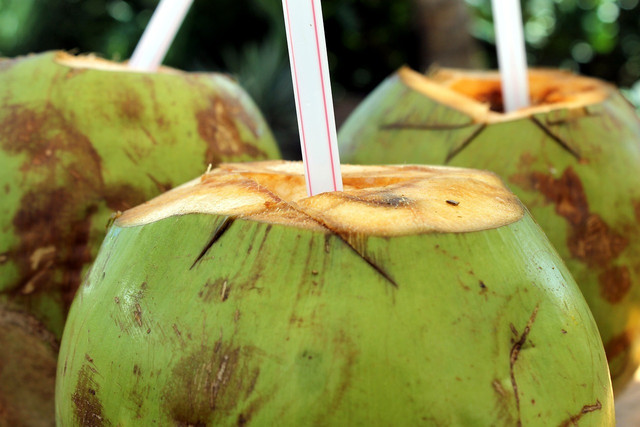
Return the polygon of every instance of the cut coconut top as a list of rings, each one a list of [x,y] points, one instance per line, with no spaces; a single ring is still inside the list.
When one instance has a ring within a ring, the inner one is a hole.
[[[145,73],[178,74],[184,73],[182,71],[168,67],[160,66],[157,70],[151,71],[143,71],[130,68],[126,63],[118,63],[104,59],[92,54],[75,56],[62,51],[57,51],[54,60],[58,64],[75,69],[83,69],[116,72]]]
[[[610,96],[616,88],[600,80],[576,75],[566,71],[546,69],[529,69],[529,81],[531,106],[511,113],[503,113],[503,105],[500,76],[498,71],[472,71],[448,69],[437,69],[426,76],[403,66],[398,73],[400,78],[407,86],[443,104],[467,114],[477,123],[491,123],[507,121],[564,108],[582,108],[602,101]]]
[[[525,214],[520,202],[493,173],[469,169],[410,165],[400,166],[360,166],[342,165],[344,192],[323,193],[312,197],[307,196],[302,162],[267,161],[254,163],[225,164],[144,204],[127,211],[117,219],[116,224],[123,227],[142,225],[176,215],[196,213],[214,214],[310,229],[330,231],[340,234],[358,234],[388,236],[435,232],[468,232],[495,228],[515,222]]]

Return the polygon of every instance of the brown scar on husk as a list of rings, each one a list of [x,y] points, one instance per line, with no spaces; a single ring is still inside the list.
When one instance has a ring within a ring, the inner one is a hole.
[[[230,343],[219,341],[212,347],[202,347],[182,358],[174,367],[169,381],[163,388],[163,396],[164,408],[174,422],[180,425],[210,425],[222,422],[250,399],[254,391],[260,372],[258,367],[249,365],[249,361],[256,359],[250,347],[235,347]],[[243,412],[246,420],[250,413]]]
[[[517,362],[519,354],[526,341],[532,326],[536,319],[539,310],[539,306],[536,306],[527,323],[522,333],[518,339],[513,345],[510,352],[510,376],[516,402],[516,407],[518,415],[518,420],[517,425],[522,426],[521,417],[520,399],[518,391],[517,381],[515,377],[515,363]],[[511,325],[512,332],[517,333],[515,326]]]
[[[248,111],[244,106],[241,101],[238,97],[234,95],[230,95],[221,93],[219,94],[220,98],[224,100],[227,109],[232,116],[238,118],[251,132],[255,138],[259,138],[258,126],[259,126],[255,119]]]
[[[111,423],[103,418],[103,406],[98,396],[99,388],[99,384],[93,379],[93,375],[97,372],[94,367],[84,364],[80,371],[75,391],[71,397],[74,407],[74,413],[77,424],[88,427],[99,427],[111,425]]]
[[[631,344],[631,340],[628,333],[625,330],[623,333],[610,339],[605,345],[607,359],[609,362],[623,353],[627,359],[629,356],[629,352]]]
[[[120,92],[119,96],[117,97],[118,101],[117,105],[118,105],[120,114],[122,117],[132,121],[141,121],[142,115],[144,111],[144,105],[141,101],[138,95],[130,89]]]
[[[612,304],[620,303],[629,292],[632,285],[630,274],[628,269],[625,265],[621,267],[613,267],[606,270],[599,275],[598,278],[600,286],[600,293],[603,298]]]
[[[121,212],[125,211],[145,202],[149,198],[140,190],[135,188],[129,184],[117,184],[119,185],[110,186],[103,188],[101,192],[101,196],[106,203],[108,208],[116,212],[120,211]]]
[[[504,397],[506,394],[506,392],[499,381],[497,379],[492,382],[492,386],[494,389],[499,395]]]
[[[67,312],[81,280],[82,270],[92,259],[89,243],[93,215],[98,211],[98,204],[104,199],[113,210],[124,210],[145,201],[147,197],[131,187],[105,186],[101,173],[102,161],[89,138],[77,130],[74,124],[52,105],[48,103],[37,109],[18,104],[4,107],[5,117],[0,124],[0,144],[7,153],[27,155],[20,169],[25,177],[35,174],[44,177],[22,196],[13,224],[21,240],[7,254],[18,266],[20,280],[12,285],[7,292],[17,300],[28,298],[33,294],[45,292],[52,293]],[[50,263],[41,264],[35,273],[31,267],[31,257],[41,247],[56,246],[56,252]],[[64,170],[60,169],[62,156],[69,159],[64,164]],[[91,170],[92,174],[78,174],[83,170]]]
[[[230,98],[214,97],[209,100],[210,104],[208,108],[196,112],[195,116],[198,123],[198,132],[200,136],[207,144],[205,159],[205,164],[211,164],[218,165],[223,159],[246,155],[254,159],[266,159],[268,154],[251,144],[243,140],[234,119],[238,119],[246,125],[253,122],[248,117],[242,118],[243,113],[246,117],[246,112],[242,113],[241,105]],[[256,134],[255,124],[250,128]],[[233,115],[240,114],[240,116]]]
[[[139,327],[142,327],[143,324],[142,319],[142,309],[139,303],[135,302],[133,314],[134,320]]]
[[[526,172],[524,173],[519,172],[509,176],[509,181],[514,184],[526,191],[533,191],[535,183],[530,174]],[[518,171],[527,171],[531,170],[533,164],[536,162],[537,158],[530,153],[525,151],[520,157],[516,169]]]
[[[604,346],[607,359],[610,368],[611,378],[617,378],[626,374],[628,369],[632,366],[632,359],[633,355],[632,348],[632,341],[631,337],[634,332],[624,331],[622,333],[611,338],[606,342]]]
[[[624,267],[610,265],[628,246],[629,240],[622,235],[613,231],[599,215],[591,213],[580,177],[575,173],[572,167],[568,167],[559,179],[537,172],[532,173],[532,180],[535,189],[539,190],[549,202],[554,203],[556,212],[567,220],[571,227],[567,242],[571,255],[585,263],[589,266],[601,268],[604,272],[598,276],[601,294],[606,300],[612,303],[619,302],[629,292],[631,285],[628,270]]]
[[[204,302],[208,302],[212,301],[217,296],[222,303],[227,300],[231,291],[231,287],[227,278],[219,278],[212,282],[207,281],[203,287],[198,293],[198,295]]]
[[[358,352],[354,347],[353,340],[344,330],[340,330],[335,334],[333,339],[336,351],[341,354],[341,359],[344,361],[340,367],[336,367],[336,373],[339,369],[339,376],[340,382],[335,391],[325,413],[319,416],[329,416],[334,412],[345,402],[344,397],[351,387],[353,387],[354,375],[354,368],[358,359]],[[318,425],[325,425],[328,423],[323,419],[318,419],[315,424]]]
[[[69,223],[65,214],[59,216],[61,205],[66,205],[65,211],[74,210],[75,203],[82,203],[79,199],[71,195],[69,191],[60,188],[52,191],[45,191],[41,194],[36,190],[27,193],[23,196],[20,207],[14,218],[13,223],[22,239],[13,256],[21,270],[20,281],[15,288],[18,293],[25,295],[52,290],[62,296],[65,309],[69,307],[76,290],[80,286],[82,270],[91,260],[89,243],[91,224],[91,217],[97,210],[97,206],[89,204],[85,210],[88,217]],[[32,260],[35,253],[42,247],[55,246],[56,252],[33,272],[32,268]],[[54,278],[55,272],[62,270],[61,281]]]
[[[578,422],[583,416],[591,412],[597,411],[602,409],[602,403],[597,399],[595,404],[588,405],[584,405],[578,414],[572,416],[568,419],[559,424],[559,427],[566,427],[574,425],[575,426],[579,425]]]

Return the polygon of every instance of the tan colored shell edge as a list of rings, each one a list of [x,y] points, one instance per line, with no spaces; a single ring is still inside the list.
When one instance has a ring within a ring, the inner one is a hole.
[[[55,51],[54,60],[57,64],[68,67],[73,69],[94,70],[112,72],[147,73],[174,74],[183,74],[184,72],[177,69],[164,66],[160,66],[156,71],[143,71],[131,69],[126,62],[119,63],[102,58],[94,54],[73,55],[64,51]]]
[[[198,213],[222,215],[301,228],[336,232],[343,235],[356,234],[389,236],[436,232],[469,232],[500,227],[521,220],[525,211],[518,199],[508,190],[497,176],[490,172],[459,168],[410,165],[386,166],[359,166],[343,165],[344,191],[307,197],[301,162],[270,161],[238,164],[224,164],[194,180],[124,213],[116,222],[121,228],[148,224],[171,216]]]

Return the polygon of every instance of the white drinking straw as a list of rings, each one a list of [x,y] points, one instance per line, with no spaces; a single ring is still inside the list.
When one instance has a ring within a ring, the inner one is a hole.
[[[520,0],[492,0],[492,5],[500,71],[505,112],[510,112],[530,106],[529,87],[527,73],[527,66],[523,31],[522,14],[520,6]]]
[[[155,71],[161,64],[165,56],[193,1],[194,0],[161,0],[150,21],[129,62],[129,67],[136,70],[143,71]]]
[[[324,30],[320,0],[282,0],[289,51],[291,70],[297,111],[298,123],[308,194],[312,196],[324,192],[339,191],[343,189],[337,143],[337,137]]]

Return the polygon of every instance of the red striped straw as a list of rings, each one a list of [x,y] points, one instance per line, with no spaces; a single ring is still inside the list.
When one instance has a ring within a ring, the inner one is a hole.
[[[492,5],[496,35],[496,41],[498,52],[498,59],[500,70],[505,111],[506,113],[530,106],[530,100],[527,67],[520,0],[492,0]]]
[[[161,0],[152,17],[128,64],[130,68],[140,71],[147,71],[151,72],[156,70],[162,62],[193,1],[194,0]]]
[[[320,0],[283,0],[283,7],[296,105],[302,153],[308,193],[309,197],[324,192],[339,191],[343,190],[337,141],[337,135],[332,97],[325,37]]]

